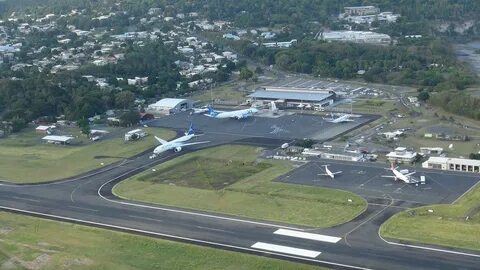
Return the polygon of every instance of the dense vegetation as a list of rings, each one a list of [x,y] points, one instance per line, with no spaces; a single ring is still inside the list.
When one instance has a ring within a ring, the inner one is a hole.
[[[260,60],[267,65],[275,64],[280,69],[293,72],[313,74],[314,75],[347,79],[361,77],[370,82],[374,82],[422,86],[427,87],[429,91],[435,90],[462,89],[475,81],[473,76],[468,69],[458,62],[450,46],[442,40],[432,39],[424,39],[420,41],[400,40],[397,45],[387,46],[379,46],[363,44],[341,43],[324,43],[316,41],[306,41],[299,44],[294,48],[278,50],[255,46],[242,42],[238,43],[236,47],[246,55],[254,59]],[[364,75],[357,75],[360,70],[366,71]]]
[[[78,70],[54,74],[39,72],[35,70],[28,70],[13,72],[6,68],[2,70],[0,84],[0,107],[3,111],[2,118],[13,122],[13,130],[16,131],[20,129],[28,122],[40,117],[46,116],[52,118],[63,114],[68,120],[76,120],[100,114],[111,108],[127,109],[133,105],[134,96],[125,94],[136,90],[138,95],[148,97],[166,95],[174,90],[181,94],[182,89],[176,89],[176,82],[181,79],[177,69],[173,64],[176,57],[171,50],[160,43],[151,43],[142,47],[130,46],[127,50],[124,60],[120,61],[115,65],[97,66],[85,66]],[[105,78],[114,85],[123,84],[125,90],[123,94],[115,89],[101,89],[81,76],[87,74]],[[149,81],[145,91],[139,92],[133,87],[127,86],[125,80],[117,81],[116,77],[127,78],[135,75],[148,76]],[[9,76],[16,76],[18,80],[10,80]]]

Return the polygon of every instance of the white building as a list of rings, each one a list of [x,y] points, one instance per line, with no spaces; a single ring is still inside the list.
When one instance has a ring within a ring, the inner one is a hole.
[[[56,144],[70,144],[71,142],[74,138],[70,136],[61,136],[53,135],[49,135],[44,137],[41,139],[47,142],[47,143]]]
[[[420,152],[423,154],[432,154],[439,155],[443,153],[443,148],[441,147],[420,147]]]
[[[136,130],[132,130],[126,133],[124,137],[125,141],[129,141],[133,139],[134,136],[138,137],[136,139],[142,138],[146,136],[147,135],[145,131],[142,129],[134,129]]]
[[[459,158],[437,157],[430,157],[428,160],[422,163],[422,168],[436,169],[454,171],[470,172],[479,173],[480,171],[480,160],[464,159]]]
[[[363,161],[365,160],[364,155],[361,153],[346,152],[342,152],[323,150],[315,149],[311,149],[305,148],[302,153],[303,155],[321,157],[319,158],[336,160],[351,161],[356,162]]]
[[[319,39],[331,42],[333,41],[342,42],[364,43],[371,44],[389,44],[392,40],[390,36],[386,34],[379,33],[368,31],[330,31],[328,32],[324,32],[319,35]]]
[[[380,9],[374,6],[354,6],[352,7],[344,7],[344,11],[346,15],[355,16],[355,15],[360,16],[376,14],[380,12]]]
[[[151,104],[147,107],[147,111],[153,113],[167,114],[176,113],[181,111],[185,111],[193,108],[193,101],[188,99],[165,98],[160,100],[153,104]]]
[[[405,147],[397,147],[394,151],[387,154],[386,156],[389,161],[397,163],[413,163],[417,157],[417,153],[412,151],[408,151]]]
[[[292,46],[293,45],[297,44],[297,40],[295,39],[292,40],[287,42],[272,42],[262,43],[262,45],[268,48],[288,48]]]

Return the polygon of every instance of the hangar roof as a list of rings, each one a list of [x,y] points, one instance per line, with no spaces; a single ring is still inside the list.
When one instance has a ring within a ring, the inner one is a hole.
[[[306,101],[319,102],[323,101],[327,99],[333,95],[332,93],[327,93],[323,92],[315,93],[311,91],[309,92],[303,92],[295,91],[297,92],[277,91],[259,90],[249,95],[249,97],[254,98],[277,99],[291,100]]]
[[[150,105],[151,106],[169,108],[173,108],[179,104],[188,100],[185,99],[169,98],[165,98],[160,100],[155,103]]]

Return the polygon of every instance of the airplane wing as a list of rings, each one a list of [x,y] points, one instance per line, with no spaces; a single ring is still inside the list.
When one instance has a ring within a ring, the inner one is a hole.
[[[410,176],[416,173],[415,171],[413,172],[411,172],[404,175],[406,176]]]
[[[184,146],[194,145],[199,144],[208,143],[211,141],[204,141],[200,142],[187,143],[183,143],[181,144],[182,148]]]
[[[323,176],[330,176],[327,174],[318,174],[316,175]]]
[[[331,173],[334,174],[334,175],[342,173],[342,171],[339,171]]]
[[[168,142],[156,136],[155,137],[155,138],[159,143],[163,145],[164,144]]]
[[[382,175],[381,177],[386,178],[397,178],[394,176],[386,176]]]

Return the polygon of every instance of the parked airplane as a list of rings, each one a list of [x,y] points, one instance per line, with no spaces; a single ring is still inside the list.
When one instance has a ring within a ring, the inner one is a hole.
[[[394,178],[395,181],[400,180],[406,183],[411,184],[416,184],[420,182],[420,181],[412,177],[412,175],[416,173],[415,171],[411,172],[408,172],[408,170],[398,170],[398,167],[394,167],[394,165],[392,164],[390,169],[389,169],[393,174],[393,176],[383,176],[381,177],[390,178]]]
[[[150,158],[154,158],[165,151],[172,150],[175,152],[177,152],[181,151],[184,146],[196,145],[197,144],[209,143],[209,141],[195,142],[191,143],[187,143],[185,142],[199,135],[195,135],[194,132],[192,125],[191,125],[189,129],[185,134],[185,135],[171,141],[166,141],[156,136],[155,135],[155,139],[161,144],[154,149],[153,154]]]
[[[324,118],[327,122],[334,123],[352,122],[356,120],[350,119],[350,116],[352,115],[346,114],[344,114],[336,118]]]
[[[335,178],[335,175],[342,173],[342,171],[332,172],[328,169],[328,166],[330,165],[323,165],[325,168],[325,173],[323,174],[319,174],[317,175],[324,176],[328,176],[333,179]]]
[[[259,112],[259,110],[257,109],[252,107],[248,109],[237,110],[233,111],[217,111],[213,109],[213,108],[209,106],[208,109],[208,113],[203,115],[205,115],[214,118],[228,118],[241,119],[250,117]]]

